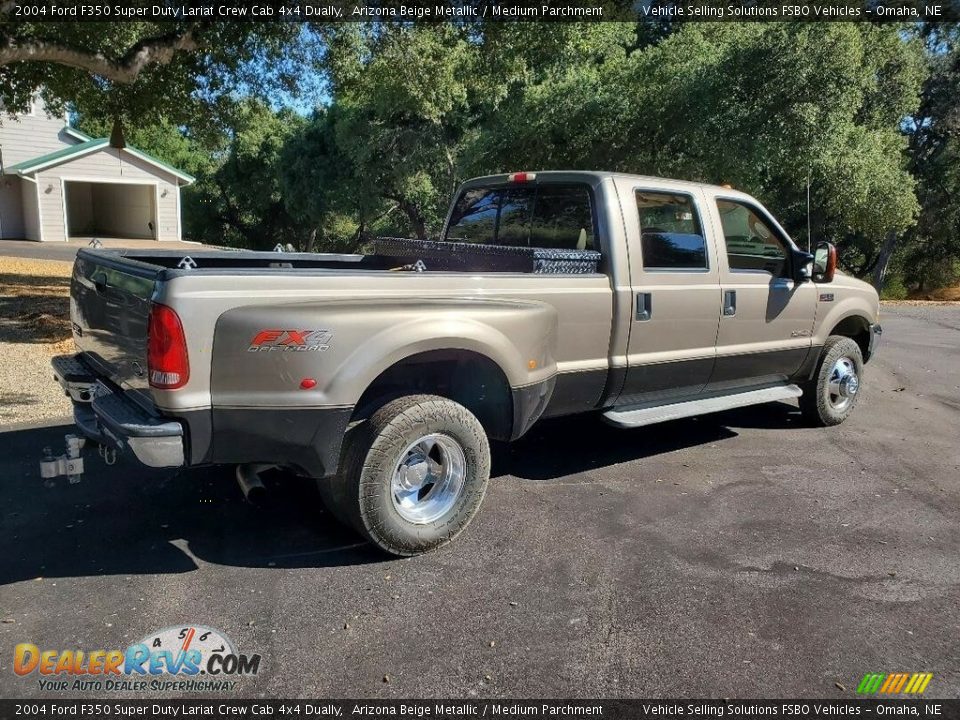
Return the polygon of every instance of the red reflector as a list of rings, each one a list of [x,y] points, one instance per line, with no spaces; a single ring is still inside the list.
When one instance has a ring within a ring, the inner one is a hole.
[[[304,378],[300,384],[300,388],[306,390],[314,388],[317,384],[316,380],[312,378]]]
[[[508,179],[510,182],[519,183],[529,182],[535,180],[537,174],[528,172],[516,172],[518,173],[513,173],[508,176]]]
[[[174,310],[162,304],[153,304],[148,323],[148,374],[150,386],[160,389],[176,389],[185,385],[189,378],[189,366],[186,342],[181,321]]]

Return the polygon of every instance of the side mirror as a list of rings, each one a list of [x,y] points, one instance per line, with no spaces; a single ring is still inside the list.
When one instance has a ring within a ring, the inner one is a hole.
[[[813,266],[814,256],[804,251],[794,249],[791,264],[793,271],[792,273],[794,282],[799,284],[811,279],[813,272]]]
[[[835,246],[828,242],[822,242],[817,245],[814,257],[813,278],[815,282],[822,283],[830,283],[834,278],[837,265],[837,251]]]

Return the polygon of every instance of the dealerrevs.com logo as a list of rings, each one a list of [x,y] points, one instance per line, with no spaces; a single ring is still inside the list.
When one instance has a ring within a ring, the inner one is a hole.
[[[237,652],[232,642],[221,632],[212,628],[194,624],[168,628],[148,634],[140,641],[123,650],[62,650],[42,649],[33,643],[19,643],[14,650],[13,672],[22,677],[36,677],[40,691],[82,691],[111,692],[134,691],[178,691],[222,692],[235,690],[241,677],[259,673],[261,658],[259,654],[245,655]]]

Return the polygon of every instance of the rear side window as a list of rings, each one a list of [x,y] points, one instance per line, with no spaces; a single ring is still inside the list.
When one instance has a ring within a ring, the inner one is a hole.
[[[702,270],[708,267],[705,240],[693,199],[687,195],[663,192],[636,191],[636,199],[640,223],[643,264],[646,269],[689,270]]]
[[[585,185],[544,184],[496,189],[474,189],[465,191],[457,201],[450,219],[445,240],[453,241],[527,247],[573,249],[595,249],[595,236],[590,191]]]

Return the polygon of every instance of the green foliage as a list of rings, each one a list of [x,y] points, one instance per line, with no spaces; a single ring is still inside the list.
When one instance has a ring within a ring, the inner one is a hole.
[[[11,18],[9,6],[0,11],[0,102],[14,112],[24,112],[33,96],[39,93],[54,112],[69,106],[91,120],[125,119],[127,125],[170,122],[177,126],[191,124],[195,133],[216,131],[229,121],[236,92],[265,98],[303,83],[298,79],[315,61],[317,47],[296,23],[252,22],[222,23],[185,21],[169,22],[28,22]],[[38,53],[45,61],[32,60]]]
[[[305,248],[313,238],[315,228],[307,227],[288,211],[280,183],[280,170],[285,142],[303,128],[305,120],[288,109],[276,113],[260,102],[250,100],[240,104],[235,114],[236,126],[227,143],[222,161],[210,175],[201,179],[195,191],[184,198],[185,235],[208,242],[266,250],[279,243]]]
[[[913,119],[910,136],[910,168],[917,181],[918,194],[922,207],[917,224],[905,235],[905,277],[922,291],[955,284],[959,281],[958,260],[960,256],[960,24],[944,24],[919,28],[918,34],[927,47],[928,76],[923,86],[920,110]]]
[[[960,67],[957,26],[850,23],[606,23],[340,24],[314,27],[217,23],[203,28],[202,49],[147,68],[132,85],[106,82],[69,67],[24,63],[0,67],[0,99],[15,104],[28,88],[44,86],[53,99],[75,99],[87,126],[105,135],[114,116],[137,119],[126,123],[128,141],[196,175],[200,181],[185,197],[184,218],[189,236],[209,241],[265,248],[287,241],[303,249],[354,250],[376,234],[436,234],[456,185],[466,177],[522,169],[605,169],[730,184],[758,196],[803,246],[807,240],[806,184],[811,177],[812,239],[837,242],[845,267],[863,275],[897,257],[894,286],[949,282],[960,250]],[[185,29],[178,24],[112,24],[62,27],[43,23],[1,30],[20,39],[52,37],[117,58],[138,39]],[[307,119],[254,100],[281,87],[296,93],[320,55],[313,41],[321,42],[327,101]],[[900,242],[881,258],[882,241],[892,230]]]
[[[907,299],[910,293],[908,288],[900,274],[893,274],[886,279],[882,290],[880,294],[881,299],[894,301]]]
[[[590,62],[566,64],[518,93],[517,104],[505,112],[489,134],[498,169],[511,166],[605,168],[730,184],[759,196],[772,207],[803,242],[805,234],[805,192],[808,170],[813,178],[816,238],[843,241],[853,229],[876,240],[888,229],[909,227],[918,209],[911,178],[904,168],[905,141],[898,124],[916,106],[922,71],[920,47],[901,38],[895,28],[839,23],[690,23],[657,45],[629,54],[617,51],[620,39],[610,38],[590,54]]]

